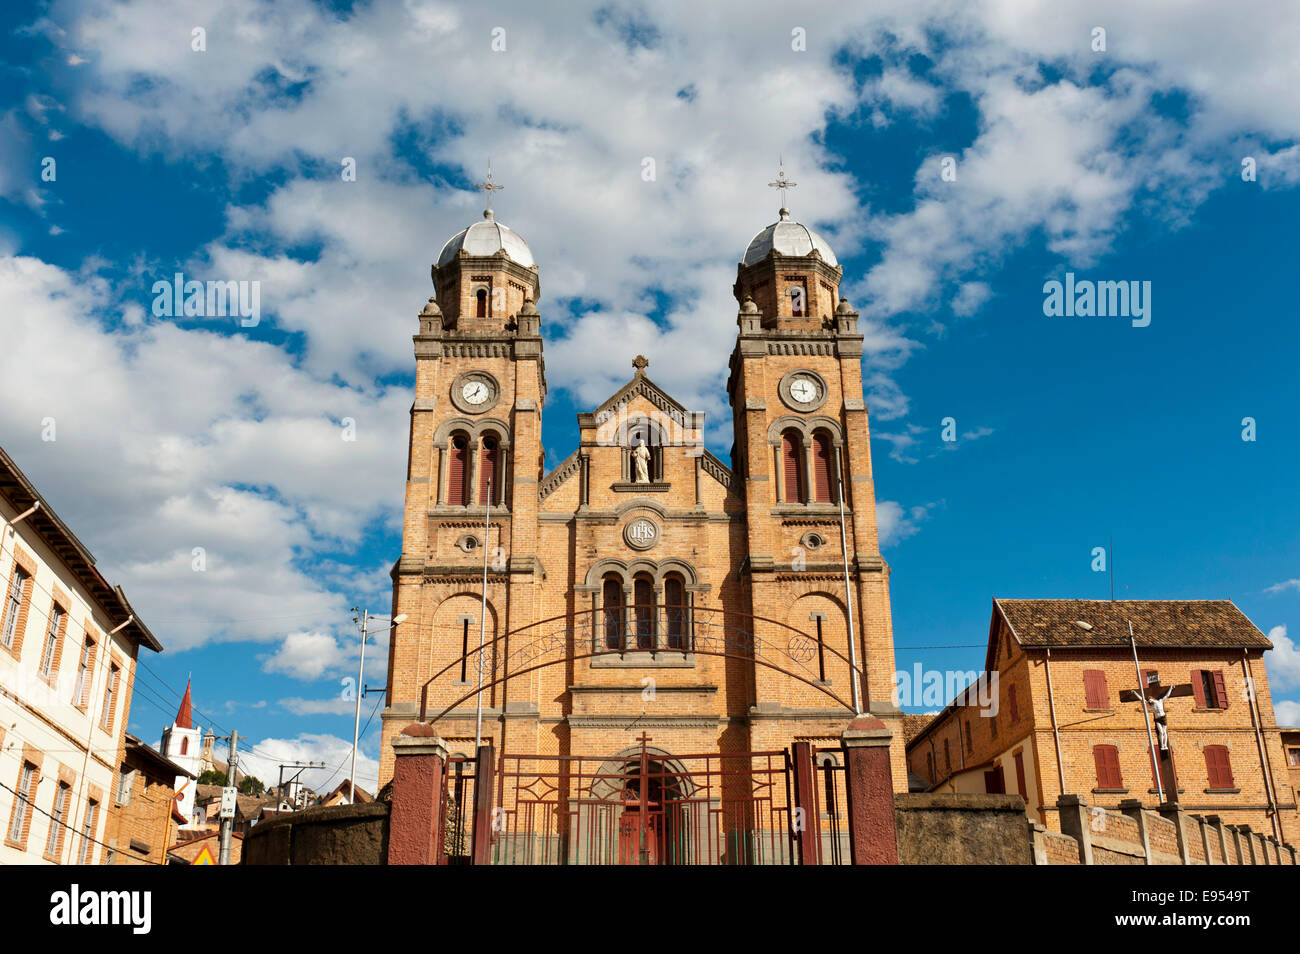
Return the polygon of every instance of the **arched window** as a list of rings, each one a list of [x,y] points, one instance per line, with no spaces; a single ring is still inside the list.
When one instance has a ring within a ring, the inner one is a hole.
[[[608,649],[621,649],[623,644],[624,622],[623,594],[622,581],[618,576],[611,574],[604,577],[602,593],[605,644]]]
[[[484,288],[479,288],[476,293],[476,317],[483,318],[488,317],[488,291]]]
[[[803,480],[803,473],[800,435],[795,429],[789,429],[782,433],[781,442],[781,454],[783,473],[783,502],[792,503],[799,503],[804,501]]]
[[[467,479],[468,449],[468,437],[462,433],[452,435],[448,448],[448,466],[447,503],[456,506],[464,506],[468,504],[468,483]]]
[[[812,448],[813,479],[814,501],[819,502],[832,502],[833,448],[829,434],[824,431],[817,431],[813,436]]]
[[[478,498],[480,503],[497,504],[500,498],[498,467],[500,450],[497,439],[492,436],[484,436],[481,441]]]
[[[655,627],[654,622],[656,611],[653,582],[648,575],[638,574],[634,580],[633,595],[634,604],[636,641],[637,649],[646,650],[654,648]]]
[[[677,574],[670,574],[664,580],[664,592],[666,608],[667,645],[669,649],[685,650],[687,646],[687,608],[684,585],[681,577]]]
[[[188,737],[183,735],[181,744],[180,755],[185,756],[188,751]]]

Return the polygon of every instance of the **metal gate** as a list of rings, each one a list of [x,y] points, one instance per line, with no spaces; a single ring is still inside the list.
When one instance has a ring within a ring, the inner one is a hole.
[[[653,748],[644,732],[638,746],[609,758],[502,754],[492,767],[491,785],[479,783],[471,799],[490,796],[491,812],[467,801],[464,766],[459,767],[462,796],[446,799],[447,861],[477,854],[478,863],[559,865],[570,864],[798,864],[791,821],[794,801],[790,755],[784,751],[670,755]],[[473,824],[490,825],[490,836],[481,846],[478,834],[466,838]],[[455,788],[458,768],[456,760],[450,760],[445,792]]]

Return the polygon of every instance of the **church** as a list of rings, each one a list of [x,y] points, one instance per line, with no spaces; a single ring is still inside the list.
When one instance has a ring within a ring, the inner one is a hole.
[[[394,776],[393,737],[413,722],[429,722],[454,756],[472,757],[480,741],[503,753],[552,758],[625,759],[648,750],[664,766],[692,754],[773,752],[802,741],[827,750],[819,758],[835,761],[841,733],[856,713],[870,713],[891,729],[890,761],[895,791],[907,790],[903,732],[893,693],[894,658],[887,563],[880,554],[858,315],[840,293],[843,270],[825,239],[793,218],[783,202],[776,219],[738,249],[736,335],[726,383],[735,438],[726,461],[704,447],[705,420],[654,382],[654,355],[636,357],[626,383],[600,405],[577,415],[578,445],[548,473],[541,435],[547,393],[540,267],[525,239],[495,218],[490,175],[484,216],[445,242],[431,271],[435,293],[419,313],[401,557],[393,568],[393,617],[379,784]]]

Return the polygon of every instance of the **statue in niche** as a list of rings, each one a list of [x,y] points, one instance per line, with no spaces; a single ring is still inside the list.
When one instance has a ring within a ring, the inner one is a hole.
[[[650,483],[649,464],[651,457],[651,453],[645,444],[644,439],[638,439],[637,445],[631,452],[635,473],[634,477],[636,483]]]

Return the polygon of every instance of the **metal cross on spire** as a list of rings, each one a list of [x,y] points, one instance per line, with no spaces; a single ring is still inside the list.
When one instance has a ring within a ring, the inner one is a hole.
[[[486,202],[485,215],[489,215],[492,211],[492,192],[504,189],[504,186],[494,182],[491,166],[491,162],[489,160],[489,167],[487,175],[484,181],[475,185],[476,190],[485,192],[486,196]]]
[[[781,210],[787,210],[787,189],[796,187],[797,183],[791,182],[786,179],[783,167],[783,159],[779,161],[779,173],[776,180],[769,183],[769,187],[779,189],[781,193]]]

